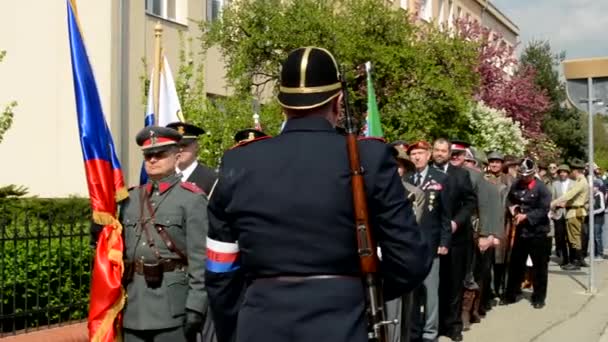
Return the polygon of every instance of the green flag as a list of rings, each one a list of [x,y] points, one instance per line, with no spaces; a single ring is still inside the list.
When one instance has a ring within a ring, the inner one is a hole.
[[[367,113],[365,135],[367,137],[383,137],[383,132],[380,119],[374,88],[372,79],[371,74],[371,62],[366,62],[365,66],[367,77]]]

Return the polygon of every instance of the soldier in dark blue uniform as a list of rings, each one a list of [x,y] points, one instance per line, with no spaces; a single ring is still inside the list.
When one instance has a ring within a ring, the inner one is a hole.
[[[518,171],[520,176],[511,187],[507,199],[507,204],[513,216],[516,227],[515,240],[509,267],[508,282],[504,300],[505,304],[514,303],[523,279],[525,268],[526,259],[529,254],[533,264],[533,287],[532,304],[534,308],[544,308],[547,288],[548,264],[547,244],[551,242],[547,237],[550,227],[548,215],[551,203],[551,194],[542,181],[535,177],[536,167],[532,160],[526,158],[521,163]]]
[[[289,119],[278,137],[248,141],[226,152],[221,165],[218,182],[211,195],[208,211],[210,223],[206,281],[219,341],[229,341],[231,329],[236,328],[236,341],[251,341],[302,341],[367,342],[364,287],[362,282],[357,249],[350,171],[345,138],[334,130],[340,111],[342,94],[337,62],[329,52],[321,48],[307,47],[292,51],[283,65],[278,99]],[[360,155],[364,173],[371,226],[382,255],[380,268],[384,283],[384,300],[391,300],[418,286],[427,274],[432,260],[431,251],[416,224],[411,205],[407,200],[390,147],[380,140],[359,141]]]

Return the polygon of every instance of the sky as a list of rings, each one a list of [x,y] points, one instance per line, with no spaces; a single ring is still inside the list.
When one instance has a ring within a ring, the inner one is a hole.
[[[491,2],[510,18],[520,29],[520,45],[519,52],[530,40],[549,40],[552,48],[555,52],[566,51],[566,59],[608,56],[608,0],[491,0]]]

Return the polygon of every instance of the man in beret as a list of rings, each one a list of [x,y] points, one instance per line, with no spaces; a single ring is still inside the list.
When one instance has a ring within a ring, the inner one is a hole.
[[[175,172],[179,156],[179,143],[182,137],[177,131],[166,127],[148,126],[137,134],[136,141],[141,148],[144,156],[144,166],[148,176],[148,183],[129,190],[129,198],[122,203],[120,219],[123,229],[125,248],[124,259],[125,267],[123,282],[128,294],[123,315],[124,340],[128,342],[167,341],[196,341],[196,336],[202,328],[208,303],[204,285],[205,265],[205,240],[208,224],[206,211],[207,201],[201,190],[192,183],[182,183],[180,176]]]
[[[413,311],[413,300],[416,291],[411,291],[404,295],[386,303],[386,316],[388,320],[397,319],[399,323],[395,326],[388,326],[388,340],[394,342],[407,342],[411,341],[411,331]],[[422,190],[407,181],[409,175],[417,169],[407,153],[408,144],[404,141],[398,140],[390,144],[394,149],[394,153],[398,166],[398,172],[404,186],[408,200],[412,203],[417,223],[420,223],[421,217],[424,211],[425,201],[425,195]]]
[[[431,270],[421,286],[415,290],[413,312],[412,336],[413,340],[438,341],[439,309],[439,273],[440,261],[439,257],[447,255],[451,238],[451,233],[449,197],[447,175],[436,169],[429,166],[431,155],[431,145],[425,141],[419,141],[408,146],[407,151],[410,159],[415,166],[415,171],[406,176],[407,181],[424,192],[425,196],[425,203],[420,220],[420,226],[435,253]],[[421,315],[421,311],[426,314]]]
[[[571,172],[570,177],[574,183],[568,191],[551,202],[551,208],[565,208],[566,212],[566,226],[568,241],[571,248],[570,263],[562,268],[565,270],[577,270],[581,267],[588,267],[583,258],[582,249],[583,245],[581,240],[582,228],[583,223],[587,214],[587,210],[585,206],[588,204],[589,186],[585,177],[584,172],[585,166],[582,161],[575,159],[570,163]]]
[[[224,154],[217,183],[209,203],[210,230],[208,235],[209,249],[223,257],[210,257],[206,279],[219,342],[227,341],[220,333],[218,325],[235,327],[237,342],[262,341],[301,341],[368,342],[364,286],[361,277],[360,258],[358,254],[350,172],[345,137],[334,130],[342,105],[342,91],[337,61],[327,50],[315,47],[303,47],[290,52],[282,65],[278,101],[288,119],[280,135],[240,144]],[[431,250],[416,224],[412,208],[401,182],[391,147],[377,139],[358,141],[372,232],[381,250],[380,275],[383,279],[384,300],[390,300],[399,297],[415,288],[424,280],[432,262]],[[248,284],[243,305],[238,305],[240,292]]]
[[[568,245],[566,215],[566,208],[554,206],[550,213],[552,219],[554,223],[554,228],[555,232],[554,236],[557,255],[562,258],[560,266],[563,267],[571,263]],[[559,198],[569,191],[575,183],[570,178],[571,171],[569,165],[563,164],[557,168],[558,179],[553,182],[551,187],[552,199],[555,200]]]
[[[174,129],[179,132],[182,136],[179,146],[181,148],[179,161],[177,167],[182,176],[182,181],[190,182],[194,183],[207,194],[209,194],[217,178],[216,172],[204,165],[198,162],[197,159],[199,148],[198,137],[206,132],[203,129],[192,124],[181,122],[175,122],[167,125],[167,127]]]
[[[455,341],[462,341],[463,324],[462,319],[462,297],[467,264],[466,259],[471,251],[472,237],[471,217],[477,205],[476,196],[468,172],[461,166],[464,162],[464,152],[467,144],[463,142],[452,143],[445,139],[441,138],[434,141],[432,153],[433,166],[448,175],[448,186],[450,197],[451,229],[452,235],[450,248],[448,254],[440,257],[440,334],[445,335]]]

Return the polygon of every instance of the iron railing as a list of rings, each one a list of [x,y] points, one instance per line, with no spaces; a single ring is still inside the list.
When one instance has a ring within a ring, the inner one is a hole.
[[[92,252],[89,235],[90,212],[86,206],[55,206],[51,205],[41,206],[36,201],[4,200],[0,204],[0,337],[33,330],[45,326],[58,325],[85,319],[87,315]]]

